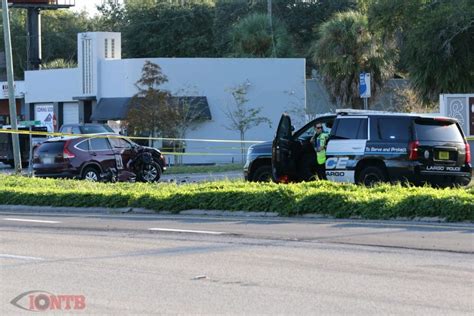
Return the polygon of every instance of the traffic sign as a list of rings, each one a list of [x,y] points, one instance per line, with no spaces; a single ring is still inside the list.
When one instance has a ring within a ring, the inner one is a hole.
[[[360,75],[359,93],[361,98],[367,98],[371,97],[371,82],[370,73],[361,72]]]
[[[41,121],[20,121],[19,124],[20,125],[28,127],[33,126],[39,126],[41,125]]]

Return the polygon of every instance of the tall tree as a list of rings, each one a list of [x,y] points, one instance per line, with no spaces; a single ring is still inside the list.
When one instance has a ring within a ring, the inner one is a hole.
[[[252,14],[241,20],[232,30],[232,51],[231,56],[236,57],[288,57],[292,55],[292,47],[291,38],[283,24],[277,19],[273,19],[272,27],[266,14]]]
[[[77,61],[77,34],[81,32],[94,31],[94,26],[91,19],[90,19],[85,11],[81,12],[75,12],[68,10],[42,11],[42,46],[43,62],[46,63],[53,60],[60,59],[75,62]]]
[[[376,0],[362,0],[367,1],[366,5],[370,31],[378,34],[385,45],[393,45],[397,48],[398,60],[396,66],[396,72],[400,77],[407,77],[408,67],[406,49],[406,44],[407,36],[411,31],[412,27],[417,23],[418,18],[429,0]]]
[[[325,21],[336,12],[343,11],[356,8],[354,0],[308,0],[304,1],[298,0],[273,0],[272,9],[272,14],[284,24],[292,40],[294,50],[291,57],[310,57],[309,54],[311,43],[317,38],[317,33],[313,32],[313,29]],[[238,23],[249,15],[258,13],[263,14],[267,14],[267,0],[217,0],[215,6],[214,32],[216,52],[220,56],[228,56],[232,51],[232,34],[231,29]],[[310,58],[307,63],[309,73],[313,64]]]
[[[406,59],[411,81],[418,92],[425,100],[437,100],[440,93],[466,93],[474,91],[474,2],[470,0],[458,0],[454,1],[439,1],[426,8],[419,17],[418,23],[416,23],[408,34],[406,45]]]
[[[85,12],[74,12],[67,10],[57,10],[53,11],[44,11],[41,13],[42,21],[42,61],[46,64],[53,60],[62,59],[69,63],[74,63],[77,59],[77,33],[94,30],[94,25],[92,21]],[[26,19],[26,11],[23,9],[12,9],[10,12],[12,40],[12,46],[15,76],[18,79],[23,79],[26,68],[27,44]],[[0,26],[0,40],[3,46],[3,30]]]
[[[26,45],[27,41],[26,28],[26,10],[14,9],[10,10],[10,26],[11,34],[12,56],[13,60],[14,72],[15,79],[22,79],[24,76],[24,71],[26,68],[26,60],[27,56]],[[0,51],[4,52],[4,39],[3,24],[0,24]],[[6,74],[1,74],[6,76]]]
[[[99,15],[96,22],[97,26],[96,26],[99,31],[120,32],[122,31],[125,21],[125,8],[123,4],[114,0],[106,0],[101,4],[97,6],[97,10],[99,11]]]
[[[361,102],[358,98],[359,78],[359,73],[363,71],[371,73],[373,95],[386,79],[393,75],[395,53],[389,48],[382,46],[378,37],[369,31],[367,17],[357,11],[349,11],[337,14],[319,27],[319,40],[314,44],[313,61],[317,64],[332,97],[337,103],[346,106],[360,106]]]
[[[160,88],[160,86],[168,81],[167,77],[162,72],[161,67],[154,63],[147,61],[143,65],[141,78],[137,81],[135,85],[139,91],[133,96],[127,116],[128,129],[134,135],[140,135],[147,134],[152,137],[156,137],[161,134],[174,127],[170,123],[167,116],[168,111],[166,111],[171,95],[169,91]]]
[[[467,0],[377,0],[370,4],[368,12],[369,19],[372,31],[382,34],[384,39],[393,38],[399,48],[400,62],[397,66],[399,72],[404,73],[411,81],[418,95],[425,101],[436,101],[440,93],[463,93],[474,90],[474,59],[472,55],[474,48],[474,2]]]
[[[213,41],[213,32],[212,28],[213,18],[213,8],[207,5],[191,4],[179,5],[162,2],[153,5],[146,3],[142,5],[126,5],[125,21],[127,21],[124,26],[123,35],[126,45],[124,49],[125,56],[134,57],[146,57],[150,56],[169,57],[211,57],[215,56]]]
[[[231,31],[232,25],[238,22],[243,18],[248,15],[250,9],[247,0],[217,0],[214,10],[213,30],[214,36],[213,44],[218,56],[225,56],[230,55],[232,38],[231,37]]]

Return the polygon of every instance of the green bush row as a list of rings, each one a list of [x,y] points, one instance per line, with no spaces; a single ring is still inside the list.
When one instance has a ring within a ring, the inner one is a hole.
[[[437,189],[429,187],[409,187],[385,184],[371,188],[353,185],[328,182],[312,182],[286,185],[271,183],[252,183],[241,181],[224,181],[182,185],[165,183],[148,184],[138,183],[94,183],[74,180],[29,178],[13,176],[0,176],[0,204],[50,206],[93,207],[130,207],[145,208],[158,211],[168,211],[177,212],[190,209],[275,212],[287,216],[309,213],[315,213],[334,216],[340,218],[359,217],[369,219],[384,219],[402,217],[439,217],[451,221],[474,221],[474,187]]]

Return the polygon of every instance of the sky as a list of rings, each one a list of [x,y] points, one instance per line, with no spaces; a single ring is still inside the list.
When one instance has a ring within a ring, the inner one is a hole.
[[[96,5],[100,5],[102,2],[102,0],[75,0],[75,6],[73,9],[77,11],[80,11],[85,8],[89,15],[93,15],[97,14]]]

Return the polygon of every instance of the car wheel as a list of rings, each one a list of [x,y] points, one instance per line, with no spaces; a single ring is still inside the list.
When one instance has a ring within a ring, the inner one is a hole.
[[[454,185],[457,186],[468,186],[470,184],[471,180],[471,178],[469,177],[459,177],[461,178],[457,178],[454,182]]]
[[[100,174],[96,168],[92,167],[86,167],[83,172],[82,175],[82,179],[85,180],[93,182],[98,182],[100,179]]]
[[[138,176],[138,180],[142,182],[149,182],[147,183],[156,182],[160,180],[162,172],[160,167],[156,162],[152,162],[149,164],[145,164],[142,166],[142,170],[140,171]]]
[[[256,169],[252,178],[253,181],[264,182],[268,182],[272,181],[272,170],[271,166],[263,165],[265,166],[260,166],[260,167]]]
[[[368,166],[361,170],[358,176],[357,183],[362,184],[366,186],[373,186],[374,184],[387,181],[387,177],[384,171],[384,170],[379,167],[372,166]]]

